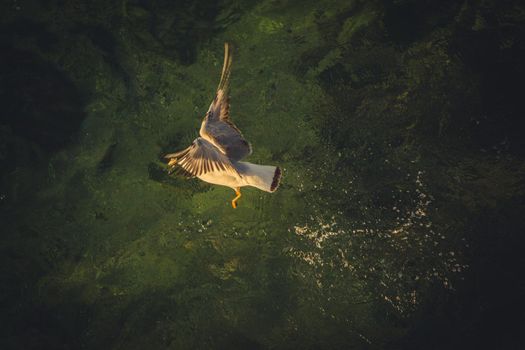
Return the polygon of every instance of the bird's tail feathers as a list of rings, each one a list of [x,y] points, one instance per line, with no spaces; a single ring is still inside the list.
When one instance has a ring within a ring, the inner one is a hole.
[[[248,185],[253,186],[267,192],[275,192],[279,185],[282,175],[280,167],[273,166],[259,165],[246,162],[240,162],[242,165],[242,175]]]
[[[276,167],[272,181],[272,183],[270,189],[271,192],[275,192],[279,186],[282,175],[280,167]]]

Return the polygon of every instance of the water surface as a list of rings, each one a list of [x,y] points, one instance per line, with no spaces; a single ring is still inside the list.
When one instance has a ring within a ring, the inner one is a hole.
[[[523,77],[523,5],[510,1],[277,1],[33,1],[9,1],[0,5],[0,102],[0,177],[2,341],[7,349],[326,349],[517,348],[524,336],[519,335],[523,268],[522,248],[524,176],[523,106],[519,99]],[[250,162],[278,165],[284,170],[282,184],[274,195],[246,188],[236,210],[230,208],[233,190],[168,175],[161,155],[185,148],[196,135],[220,77],[225,40],[235,46],[231,88],[231,117],[254,147]]]

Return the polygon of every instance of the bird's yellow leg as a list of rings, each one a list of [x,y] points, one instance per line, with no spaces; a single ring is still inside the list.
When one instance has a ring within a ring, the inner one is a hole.
[[[237,206],[237,201],[241,196],[240,187],[235,188],[236,196],[232,201],[231,203],[233,208],[236,208]]]

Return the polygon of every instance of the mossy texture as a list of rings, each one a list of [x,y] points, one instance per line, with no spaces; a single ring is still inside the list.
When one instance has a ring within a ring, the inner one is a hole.
[[[522,61],[525,9],[519,2],[473,1],[186,1],[86,1],[4,1],[0,6],[1,83],[0,156],[0,217],[2,221],[0,249],[0,302],[3,314],[0,335],[6,349],[396,349],[482,345],[514,346],[519,342],[512,313],[504,324],[509,336],[484,334],[483,327],[499,327],[491,316],[499,316],[508,303],[519,301],[519,234],[523,228],[524,165],[523,108],[518,95],[525,69]],[[237,209],[231,209],[232,189],[168,175],[162,155],[184,148],[195,138],[219,80],[225,40],[235,46],[231,91],[231,117],[255,149],[248,161],[281,166],[284,176],[278,192],[271,194],[245,188]],[[499,282],[506,292],[493,288]]]

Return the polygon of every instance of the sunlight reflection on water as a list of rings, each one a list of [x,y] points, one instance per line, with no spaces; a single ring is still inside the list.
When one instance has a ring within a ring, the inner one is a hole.
[[[379,224],[380,218],[363,226],[358,223],[348,222],[347,218],[337,215],[326,218],[321,216],[311,217],[305,223],[294,225],[290,230],[308,243],[303,247],[290,249],[289,253],[301,261],[309,265],[316,271],[323,271],[318,276],[318,286],[322,285],[325,271],[336,273],[350,272],[353,277],[365,281],[367,291],[384,300],[401,314],[408,314],[416,309],[419,303],[418,291],[422,283],[438,281],[444,288],[453,289],[451,281],[458,278],[458,274],[469,267],[462,262],[461,254],[447,248],[450,244],[444,234],[435,231],[428,213],[432,203],[432,196],[426,192],[423,171],[418,171],[413,181],[414,186],[411,194],[412,202],[407,206],[399,200],[400,204],[391,208],[396,215],[396,221],[387,228]],[[329,265],[329,270],[323,269]]]

